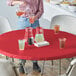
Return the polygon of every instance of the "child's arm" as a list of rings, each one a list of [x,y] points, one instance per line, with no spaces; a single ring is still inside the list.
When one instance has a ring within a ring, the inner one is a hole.
[[[42,15],[44,11],[43,6],[43,0],[38,0],[40,1],[39,4],[39,9],[35,16],[35,20],[38,20]]]
[[[13,3],[14,5],[19,4],[20,5],[24,3],[23,1],[13,1]]]
[[[7,4],[10,6],[13,6],[17,4],[23,4],[23,2],[18,0],[7,0]]]
[[[13,6],[13,4],[12,4],[14,0],[7,0],[7,4],[10,6]]]

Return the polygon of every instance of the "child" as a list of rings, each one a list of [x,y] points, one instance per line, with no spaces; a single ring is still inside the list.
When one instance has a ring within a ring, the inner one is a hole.
[[[21,14],[23,15],[19,15],[18,24],[18,29],[25,29],[26,27],[30,27],[35,28],[39,26],[39,18],[42,16],[43,12],[43,0],[7,0],[7,2],[9,6],[13,6],[18,3],[19,5],[19,10],[25,13]],[[37,61],[33,61],[33,70],[40,72],[41,72],[41,70],[39,66],[38,65]],[[24,70],[22,64],[19,69],[20,72],[24,73]],[[26,60],[22,60],[21,58],[21,65],[22,63],[25,64]],[[30,20],[31,17],[32,23]]]

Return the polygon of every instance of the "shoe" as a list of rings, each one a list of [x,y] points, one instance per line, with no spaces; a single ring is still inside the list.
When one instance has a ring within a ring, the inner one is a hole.
[[[19,72],[24,74],[25,73],[24,69],[22,65],[20,65],[19,70]]]
[[[41,69],[37,63],[33,63],[33,70],[39,72],[41,72]]]

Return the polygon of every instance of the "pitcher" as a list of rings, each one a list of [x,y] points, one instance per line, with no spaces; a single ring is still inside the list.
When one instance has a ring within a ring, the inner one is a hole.
[[[31,27],[27,27],[25,30],[25,36],[26,42],[30,45],[32,45],[34,43],[33,34],[33,28]]]
[[[40,42],[44,41],[44,37],[43,30],[41,27],[37,27],[36,30],[35,40],[36,42]]]

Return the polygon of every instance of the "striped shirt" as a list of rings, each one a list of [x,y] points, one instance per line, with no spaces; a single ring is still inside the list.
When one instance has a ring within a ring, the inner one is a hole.
[[[36,16],[36,20],[40,18],[42,15],[44,11],[43,6],[43,0],[19,0],[24,2],[24,4],[19,5],[19,8],[20,10],[28,12],[27,15],[29,13],[30,14],[34,14]],[[13,1],[15,0],[7,0],[7,4],[11,6]]]

